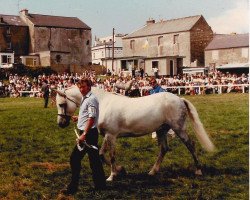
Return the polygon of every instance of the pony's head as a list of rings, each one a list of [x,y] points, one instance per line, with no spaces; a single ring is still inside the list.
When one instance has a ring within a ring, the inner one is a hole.
[[[57,95],[56,96],[56,103],[58,111],[57,122],[59,126],[59,127],[63,128],[67,127],[70,123],[71,116],[73,115],[76,109],[80,104],[80,103],[82,96],[78,88],[79,87],[73,86],[69,88],[61,91],[60,90],[56,90]]]

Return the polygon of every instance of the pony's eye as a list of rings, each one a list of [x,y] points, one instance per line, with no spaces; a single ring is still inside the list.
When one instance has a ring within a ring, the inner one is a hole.
[[[65,105],[63,104],[59,104],[60,107],[63,107]]]

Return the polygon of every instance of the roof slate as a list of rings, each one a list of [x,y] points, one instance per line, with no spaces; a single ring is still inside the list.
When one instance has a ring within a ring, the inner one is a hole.
[[[248,33],[246,34],[220,34],[214,35],[214,37],[213,39],[208,45],[205,49],[206,50],[225,49],[226,48],[245,47],[249,47],[249,35]]]
[[[11,15],[6,15],[0,14],[0,19],[2,16],[3,20],[4,23],[1,23],[0,21],[0,26],[1,24],[5,25],[20,26],[27,26],[21,19],[19,16]]]
[[[124,37],[124,39],[128,39],[129,38],[146,36],[162,34],[169,33],[177,32],[186,31],[190,30],[195,24],[202,16],[203,15],[195,15],[197,16],[193,16],[182,18],[174,19],[163,21],[157,22],[152,24],[146,25],[138,30]]]
[[[28,14],[28,18],[35,26],[48,27],[58,27],[69,28],[84,29],[88,29],[90,30],[91,28],[79,19],[76,17],[70,17],[54,16],[46,15],[32,14]]]

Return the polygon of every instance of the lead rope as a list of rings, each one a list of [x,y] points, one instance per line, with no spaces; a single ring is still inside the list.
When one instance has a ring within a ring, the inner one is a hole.
[[[79,151],[85,150],[83,149],[86,147],[99,151],[97,150],[99,149],[95,146],[93,145],[89,145],[85,140],[81,143],[85,145],[81,146],[81,145],[77,143],[77,147]],[[76,125],[74,125],[74,131],[77,138],[78,140],[80,136],[79,135],[77,131]]]

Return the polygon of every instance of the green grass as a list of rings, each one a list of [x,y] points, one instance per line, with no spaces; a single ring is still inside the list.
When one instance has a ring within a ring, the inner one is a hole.
[[[207,153],[201,148],[189,125],[189,134],[196,142],[198,156],[203,165],[204,176],[198,177],[194,176],[194,166],[192,158],[183,144],[177,138],[170,141],[171,150],[165,157],[159,174],[154,177],[148,177],[147,173],[155,162],[158,152],[157,142],[149,135],[139,138],[118,139],[117,146],[117,162],[123,165],[127,171],[127,175],[119,178],[113,182],[108,184],[108,191],[93,193],[90,189],[93,185],[87,155],[82,162],[83,168],[79,191],[74,197],[66,198],[60,194],[60,190],[65,187],[70,178],[69,157],[75,143],[75,137],[72,123],[68,128],[60,129],[56,123],[57,112],[56,108],[43,109],[43,99],[31,98],[0,98],[0,199],[103,199],[224,199],[249,199],[249,125],[248,112],[249,105],[248,94],[225,94],[221,95],[192,96],[184,96],[196,106],[202,122],[217,148],[215,153]],[[108,166],[104,166],[106,176],[109,176],[110,170]]]

